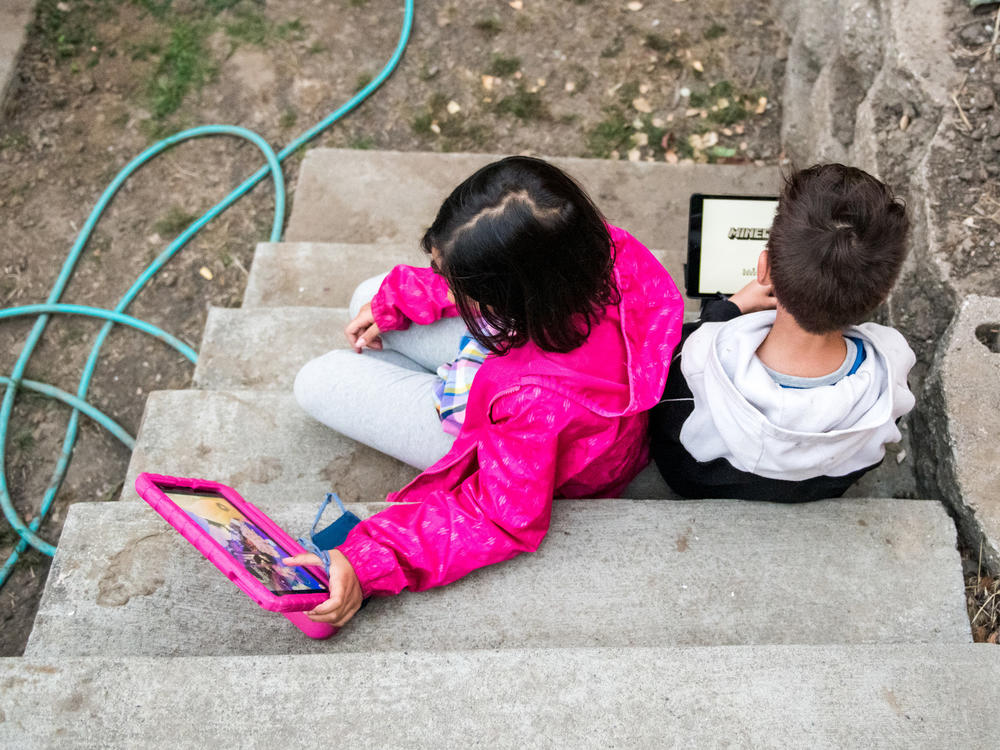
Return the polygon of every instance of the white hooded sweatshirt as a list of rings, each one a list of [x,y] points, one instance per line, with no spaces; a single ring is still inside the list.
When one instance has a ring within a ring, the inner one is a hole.
[[[915,400],[907,385],[907,375],[916,358],[900,332],[871,322],[847,328],[843,335],[862,340],[866,357],[857,371],[832,385],[801,389],[780,387],[755,354],[774,323],[774,310],[743,315],[723,323],[705,323],[687,339],[683,349],[682,372],[694,397],[694,409],[683,425],[680,438],[685,449],[700,463],[722,457],[737,469],[767,478],[797,481],[820,476],[842,476],[878,463],[884,457],[884,444],[898,441],[901,436],[895,421],[913,408]]]

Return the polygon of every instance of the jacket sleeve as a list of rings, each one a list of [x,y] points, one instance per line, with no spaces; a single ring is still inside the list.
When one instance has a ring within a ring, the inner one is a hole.
[[[455,490],[432,488],[417,502],[397,505],[378,513],[355,527],[339,550],[348,558],[359,578],[365,596],[395,594],[406,588],[416,591],[450,583],[476,569],[514,557],[520,553],[537,549],[549,527],[554,490],[559,436],[572,421],[574,408],[565,409],[561,398],[527,398],[516,413],[495,421],[477,445],[476,467]]]
[[[426,325],[444,317],[455,317],[459,315],[457,304],[450,298],[448,284],[443,277],[430,268],[400,265],[393,268],[383,281],[371,302],[374,319],[381,331],[404,330],[413,322]]]

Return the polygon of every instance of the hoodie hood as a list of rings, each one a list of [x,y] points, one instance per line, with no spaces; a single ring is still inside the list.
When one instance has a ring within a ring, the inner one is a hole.
[[[682,371],[692,391],[695,407],[681,429],[681,443],[699,463],[722,457],[739,470],[774,479],[801,480],[823,475],[840,476],[877,464],[884,456],[884,444],[901,439],[896,420],[912,409],[915,400],[907,385],[907,375],[916,360],[904,338],[894,329],[872,323],[849,327],[843,334],[861,340],[866,356],[858,371],[832,385],[803,389],[783,388],[775,383],[755,353],[775,322],[774,310],[744,315],[724,323],[704,323],[686,342],[681,360]]]
[[[617,417],[638,413],[652,408],[662,395],[671,356],[680,338],[683,321],[683,299],[668,272],[646,247],[624,230],[608,226],[616,251],[614,272],[621,299],[618,305],[608,307],[604,316],[581,346],[567,353],[544,352],[531,341],[498,358],[489,358],[476,377],[482,377],[493,359],[507,359],[506,367],[516,363],[519,383],[538,385],[562,394],[602,417]]]

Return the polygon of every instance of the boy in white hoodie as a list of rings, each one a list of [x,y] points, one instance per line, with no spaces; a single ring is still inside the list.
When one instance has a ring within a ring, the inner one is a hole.
[[[767,246],[758,261],[757,280],[729,298],[708,302],[698,323],[688,324],[674,356],[663,398],[651,413],[652,455],[667,483],[682,496],[771,500],[793,502],[838,496],[865,473],[882,462],[885,444],[901,439],[895,422],[915,405],[906,379],[915,357],[901,334],[891,328],[861,321],[886,299],[905,259],[908,224],[905,209],[885,185],[861,170],[829,163],[796,172],[787,179]]]

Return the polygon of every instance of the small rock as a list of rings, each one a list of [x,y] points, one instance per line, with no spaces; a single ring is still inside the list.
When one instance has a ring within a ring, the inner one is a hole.
[[[633,108],[642,113],[652,113],[652,107],[649,101],[644,97],[638,97],[632,101]]]
[[[455,101],[453,100],[448,102],[446,106],[447,111],[450,115],[454,115],[461,111],[461,106]]]
[[[576,83],[572,81],[568,81],[565,83],[564,90],[568,93],[573,93],[576,88]]]
[[[983,44],[987,41],[985,37],[984,32],[978,24],[974,24],[966,27],[959,32],[959,39],[967,46],[975,46]]]
[[[213,278],[213,274],[211,270],[204,266],[202,266],[199,270],[200,275],[207,280],[211,281]]]
[[[631,1],[633,2],[628,2],[626,6],[629,11],[636,12],[642,10],[643,7],[643,3],[635,1]]]
[[[995,96],[992,88],[986,85],[977,84],[969,86],[968,95],[971,106],[981,110],[987,110],[993,107],[995,102]]]
[[[989,123],[987,127],[987,132],[989,136],[995,138],[1000,136],[1000,117],[994,117]]]
[[[640,161],[641,157],[641,152],[637,149],[631,149],[627,155],[628,161],[632,162],[636,162]]]

